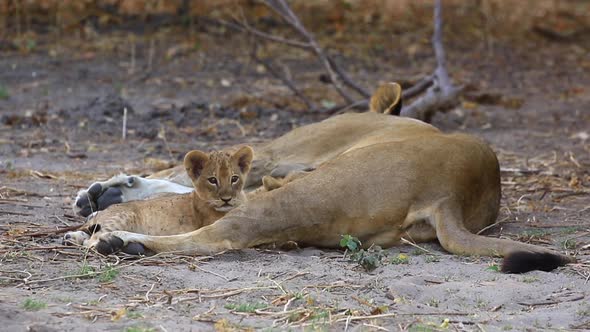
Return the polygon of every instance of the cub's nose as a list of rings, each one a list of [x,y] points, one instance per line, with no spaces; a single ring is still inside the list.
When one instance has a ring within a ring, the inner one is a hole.
[[[225,203],[227,203],[231,201],[232,199],[232,197],[220,197],[221,200]]]

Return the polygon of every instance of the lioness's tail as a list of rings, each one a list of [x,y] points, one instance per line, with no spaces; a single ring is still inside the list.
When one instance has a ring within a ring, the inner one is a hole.
[[[436,234],[439,241],[445,250],[458,255],[472,255],[505,257],[500,271],[507,273],[522,273],[534,270],[550,271],[556,268],[577,261],[574,257],[563,255],[541,247],[510,240],[492,238],[474,234],[470,232],[464,227],[460,209],[452,205],[452,203],[446,202],[437,208],[433,216],[436,228]]]
[[[501,270],[505,273],[522,273],[534,270],[550,271],[556,268],[576,261],[574,257],[566,256],[553,252],[539,252],[519,251],[515,251],[507,254],[504,258]]]

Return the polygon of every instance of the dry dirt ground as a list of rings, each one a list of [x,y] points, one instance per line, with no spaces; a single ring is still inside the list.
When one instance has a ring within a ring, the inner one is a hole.
[[[139,43],[131,50],[127,37],[114,34],[99,39],[116,45],[106,50],[99,45],[62,39],[63,45],[41,45],[26,56],[11,50],[2,51],[0,69],[0,331],[160,331],[243,330],[435,330],[590,330],[590,272],[588,245],[590,241],[590,61],[588,44],[550,42],[539,38],[512,44],[496,43],[493,48],[448,42],[449,69],[456,81],[466,86],[469,97],[454,111],[436,116],[433,123],[445,131],[469,132],[487,140],[497,152],[503,169],[503,199],[499,223],[485,234],[533,243],[579,256],[580,262],[551,272],[531,272],[520,276],[497,273],[498,259],[452,256],[435,243],[424,245],[425,252],[409,245],[388,249],[382,265],[369,273],[343,257],[343,251],[308,248],[289,252],[255,249],[223,253],[212,257],[160,256],[137,259],[128,256],[106,257],[62,246],[58,229],[83,223],[69,208],[76,191],[97,179],[105,179],[121,171],[143,174],[176,163],[188,149],[224,147],[239,142],[257,142],[276,137],[294,127],[323,119],[328,115],[305,111],[284,87],[244,57],[243,38],[202,34],[199,47],[179,47],[174,33],[158,40],[151,62],[149,42]],[[380,81],[413,78],[428,72],[433,66],[426,30],[392,48],[349,45],[338,61],[362,84],[371,90]],[[329,86],[319,80],[321,71],[315,60],[297,51],[268,49],[269,56],[278,55],[316,103],[329,106],[337,101]],[[127,139],[121,140],[122,108],[128,107]]]

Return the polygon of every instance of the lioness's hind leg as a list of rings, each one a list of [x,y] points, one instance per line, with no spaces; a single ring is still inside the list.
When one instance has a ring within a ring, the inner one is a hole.
[[[73,205],[73,209],[74,213],[87,217],[94,212],[106,209],[108,206],[123,202],[123,193],[120,188],[123,186],[132,187],[135,181],[135,177],[121,174],[103,182],[96,182],[91,185],[87,189],[79,191]]]
[[[100,231],[101,227],[99,224],[90,224],[92,225],[85,224],[79,229],[75,231],[66,232],[62,240],[62,244],[67,245],[86,245],[91,236]]]
[[[277,178],[269,175],[262,178],[263,186],[265,190],[270,191],[280,188],[287,184],[303,177],[309,174],[309,171],[296,171],[289,173],[286,177],[282,178]]]
[[[121,174],[103,182],[97,182],[91,185],[88,189],[79,191],[73,205],[73,209],[75,213],[83,216],[87,216],[94,212],[103,210],[112,205],[124,202],[145,199],[163,193],[175,193],[182,194],[191,192],[194,188],[184,186],[173,182],[157,179],[147,179],[136,176],[132,176]]]
[[[80,246],[84,244],[84,242],[90,238],[89,234],[83,231],[77,230],[79,231],[73,231],[67,232],[64,236],[61,242],[65,245],[80,245]]]
[[[279,164],[270,172],[270,176],[277,178],[283,178],[288,176],[289,174],[297,172],[310,172],[316,169],[314,166],[300,163],[286,163],[284,164]]]

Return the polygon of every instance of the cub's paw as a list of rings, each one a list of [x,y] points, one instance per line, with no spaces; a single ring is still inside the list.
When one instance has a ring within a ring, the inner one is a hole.
[[[106,209],[108,206],[119,203],[124,201],[123,193],[120,187],[133,187],[136,181],[136,177],[120,174],[104,182],[98,182],[94,183],[87,189],[79,191],[73,205],[74,213],[87,217],[94,212]]]
[[[78,245],[80,246],[84,244],[84,242],[90,238],[89,234],[83,231],[72,231],[65,233],[65,234],[62,240],[62,244],[65,245]]]

